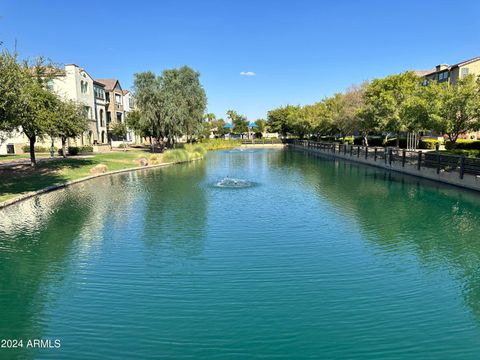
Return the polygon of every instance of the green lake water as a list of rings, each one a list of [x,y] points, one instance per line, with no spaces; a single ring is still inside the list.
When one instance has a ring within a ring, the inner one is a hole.
[[[284,150],[234,150],[209,153],[205,161],[96,179],[0,210],[0,339],[23,339],[24,348],[13,349],[0,348],[0,359],[380,359],[478,359],[480,355],[480,195],[361,165]],[[60,339],[60,349],[26,349],[28,339]]]

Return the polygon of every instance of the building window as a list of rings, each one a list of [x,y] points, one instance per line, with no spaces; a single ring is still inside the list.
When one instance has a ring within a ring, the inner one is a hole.
[[[110,102],[110,93],[107,92],[106,94],[105,92],[106,102]]]
[[[107,124],[110,124],[111,122],[111,112],[109,111],[107,111]]]
[[[438,74],[438,81],[443,81],[447,79],[448,79],[449,73],[448,75],[448,71],[445,71]]]
[[[104,98],[105,100],[105,93],[103,89],[98,87],[94,87],[95,98],[103,100]]]
[[[122,121],[122,113],[118,112],[116,114],[117,123],[121,123]]]
[[[132,110],[134,107],[134,101],[132,97],[130,97],[129,100],[129,106]]]
[[[103,127],[104,125],[104,113],[103,109],[100,109],[100,115],[99,113],[100,119],[100,126]]]
[[[121,95],[119,94],[115,94],[115,101],[117,105],[121,105]]]
[[[469,73],[469,68],[462,68],[462,73],[461,71],[462,77],[463,78],[465,78]]]
[[[81,87],[81,93],[87,93],[88,89],[88,84],[87,82],[82,80],[80,83]]]
[[[53,80],[48,80],[47,83],[47,88],[49,91],[53,91]]]

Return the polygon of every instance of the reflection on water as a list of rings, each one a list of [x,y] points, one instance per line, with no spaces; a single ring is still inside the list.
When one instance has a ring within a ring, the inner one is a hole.
[[[0,338],[61,338],[61,350],[0,350],[0,357],[77,359],[96,358],[310,358],[406,359],[441,358],[476,359],[480,348],[480,236],[480,199],[477,194],[363,166],[290,151],[277,150],[215,151],[204,161],[171,167],[101,178],[29,200],[0,211]],[[211,184],[237,187],[245,181],[263,186],[247,186],[238,191],[226,191]]]

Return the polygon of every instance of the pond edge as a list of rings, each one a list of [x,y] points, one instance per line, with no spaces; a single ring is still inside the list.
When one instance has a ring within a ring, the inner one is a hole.
[[[171,162],[159,164],[144,166],[136,167],[125,169],[107,172],[99,174],[89,176],[74,180],[69,181],[59,184],[49,186],[45,188],[39,190],[26,193],[5,201],[0,202],[0,210],[9,206],[36,196],[50,192],[68,187],[72,185],[80,183],[100,177],[112,175],[129,172],[162,167],[195,161],[204,159],[202,158],[193,159],[179,162]]]

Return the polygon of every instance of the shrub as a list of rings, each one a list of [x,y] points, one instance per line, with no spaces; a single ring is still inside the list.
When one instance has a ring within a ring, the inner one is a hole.
[[[159,164],[159,156],[154,154],[149,156],[148,164],[155,165],[155,164]]]
[[[476,140],[466,140],[460,139],[455,142],[457,143],[453,143],[450,141],[446,141],[445,144],[445,148],[448,150],[456,149],[463,150],[480,150],[480,141]]]
[[[175,149],[171,150],[168,150],[164,153],[163,158],[165,162],[179,162],[188,161],[189,157],[187,151],[184,149]]]
[[[210,139],[206,140],[202,140],[201,144],[205,147],[206,150],[214,150],[223,149],[234,148],[239,146],[242,144],[242,140],[240,139],[227,140],[221,139]]]
[[[464,155],[465,157],[472,158],[480,158],[480,150],[462,150],[456,149],[454,150],[449,150],[445,151],[445,153],[455,155]]]
[[[36,146],[34,148],[35,153],[46,153],[50,152],[50,147]],[[30,152],[30,147],[29,145],[25,145],[21,147],[23,152],[28,153]],[[54,151],[58,150],[56,149],[58,148],[54,147]]]
[[[438,140],[432,139],[423,139],[425,140],[420,140],[419,144],[419,148],[422,149],[436,150],[440,143]]]
[[[68,153],[71,157],[72,156],[78,155],[79,151],[79,147],[73,146],[69,146],[68,149]]]
[[[93,152],[93,146],[83,146],[79,147],[79,153],[84,153]]]

